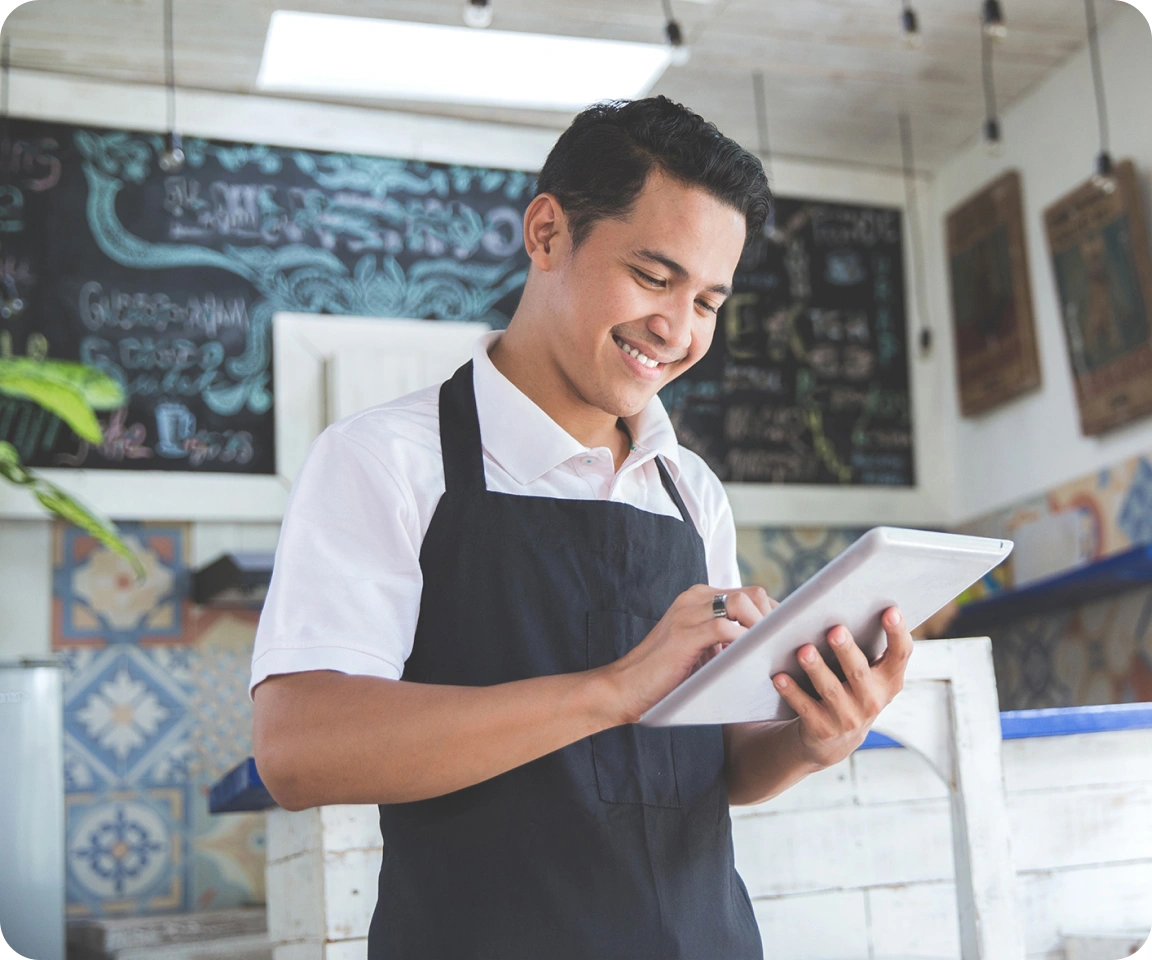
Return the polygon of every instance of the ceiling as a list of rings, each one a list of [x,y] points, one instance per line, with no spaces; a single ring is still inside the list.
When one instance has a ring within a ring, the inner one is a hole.
[[[670,67],[653,90],[683,102],[717,124],[723,132],[755,150],[758,144],[752,75],[764,72],[772,155],[897,168],[901,161],[897,116],[905,108],[911,115],[917,167],[932,171],[980,133],[983,117],[980,55],[979,0],[914,0],[925,41],[919,50],[906,50],[899,30],[900,0],[671,0],[692,49],[688,64]],[[6,23],[13,67],[148,84],[163,83],[162,0],[38,0],[18,8]],[[241,94],[254,93],[269,15],[279,8],[461,25],[461,0],[173,0],[177,85]],[[1002,0],[1010,35],[995,50],[996,83],[1002,111],[1086,43],[1083,0]],[[660,42],[664,24],[661,0],[494,0],[494,28]],[[570,115],[547,112],[372,101],[376,106],[563,129]],[[1122,5],[1121,0],[1094,0],[1102,24]],[[524,63],[524,83],[548,64]]]

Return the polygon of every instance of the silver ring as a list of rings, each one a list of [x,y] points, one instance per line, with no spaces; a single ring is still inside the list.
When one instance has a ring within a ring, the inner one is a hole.
[[[728,613],[726,604],[727,594],[716,594],[712,601],[712,613],[714,618],[728,618]]]

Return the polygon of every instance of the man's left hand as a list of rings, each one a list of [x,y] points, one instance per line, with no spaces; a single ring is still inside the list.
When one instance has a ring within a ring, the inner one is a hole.
[[[887,636],[887,649],[874,665],[870,663],[845,626],[840,625],[829,631],[828,639],[848,681],[841,681],[824,661],[814,645],[807,644],[799,649],[798,658],[820,698],[812,698],[784,672],[773,676],[773,682],[779,692],[800,717],[799,740],[811,760],[825,768],[849,756],[863,741],[874,720],[902,688],[906,666],[913,649],[913,640],[898,607],[886,609],[881,622]]]

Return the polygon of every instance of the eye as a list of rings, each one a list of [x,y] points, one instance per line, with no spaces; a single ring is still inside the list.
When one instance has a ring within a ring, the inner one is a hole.
[[[698,300],[697,303],[700,307],[713,314],[717,314],[719,307],[705,300]]]
[[[654,287],[663,288],[665,285],[665,281],[650,275],[642,271],[637,268],[633,268],[635,274],[644,282]]]

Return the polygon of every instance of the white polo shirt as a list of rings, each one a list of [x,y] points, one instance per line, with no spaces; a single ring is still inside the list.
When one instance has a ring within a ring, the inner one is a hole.
[[[399,680],[413,644],[422,594],[420,547],[445,486],[438,421],[439,389],[437,385],[356,413],[327,427],[313,443],[292,487],[282,524],[270,586],[257,627],[249,692],[269,675],[320,669]],[[625,419],[636,446],[617,473],[608,447],[588,448],[571,436],[495,368],[487,353],[502,333],[495,331],[479,338],[473,350],[474,383],[487,489],[496,492],[549,498],[619,501],[657,514],[681,516],[662,483],[654,458],[661,454],[704,543],[710,585],[730,589],[740,585],[733,517],[722,484],[700,457],[680,445],[658,396],[638,415]]]

